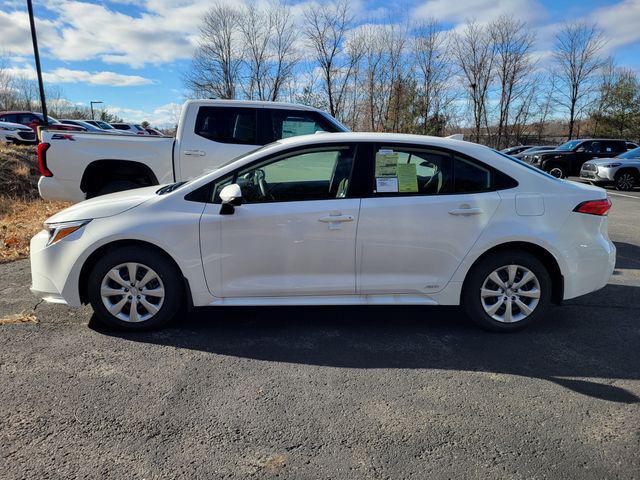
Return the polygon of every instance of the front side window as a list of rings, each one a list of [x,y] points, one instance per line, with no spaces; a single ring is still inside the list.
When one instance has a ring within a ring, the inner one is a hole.
[[[354,157],[354,147],[343,146],[291,154],[240,170],[237,175],[236,183],[240,186],[244,202],[251,203],[281,202],[345,198],[347,195]]]
[[[225,143],[257,145],[256,113],[256,109],[250,108],[224,107],[200,107],[196,120],[194,132],[197,135],[216,142]]]

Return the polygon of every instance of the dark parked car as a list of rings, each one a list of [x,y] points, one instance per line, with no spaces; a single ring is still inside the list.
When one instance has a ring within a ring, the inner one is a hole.
[[[534,146],[524,150],[519,153],[515,154],[510,154],[515,157],[515,158],[522,159],[527,155],[530,155],[536,152],[542,151],[545,150],[551,150],[557,147],[553,145],[547,145],[545,146]]]
[[[503,149],[501,152],[507,155],[512,155],[510,156],[516,155],[527,149],[534,147],[533,145],[518,145],[520,146],[515,146]]]
[[[626,151],[638,147],[635,143],[623,140],[607,139],[579,139],[569,141],[552,150],[545,150],[535,153],[531,156],[527,155],[524,160],[532,165],[545,171],[558,178],[564,178],[570,176],[579,176],[582,165],[587,161],[596,158],[607,158],[614,157]]]
[[[0,121],[15,123],[21,124],[27,126],[36,131],[37,127],[43,125],[44,119],[43,115],[40,113],[25,111],[10,111],[8,112],[0,112]],[[53,118],[48,116],[49,129],[54,130],[77,131],[84,131],[87,129],[72,125],[66,125]]]

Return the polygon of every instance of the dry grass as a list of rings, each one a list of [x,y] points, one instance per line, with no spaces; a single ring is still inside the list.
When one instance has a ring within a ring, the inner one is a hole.
[[[28,256],[28,251],[30,238],[42,228],[43,221],[50,216],[69,205],[64,202],[48,202],[38,198],[37,183],[39,176],[35,151],[35,147],[28,147],[0,144],[0,263],[4,263]]]

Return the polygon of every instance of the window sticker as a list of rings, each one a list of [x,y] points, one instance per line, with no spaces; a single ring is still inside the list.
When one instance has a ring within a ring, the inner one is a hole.
[[[397,168],[399,153],[388,150],[381,150],[376,153],[375,172],[375,177],[395,177],[397,174]]]
[[[315,133],[315,129],[316,125],[315,122],[303,121],[298,121],[284,120],[282,123],[282,139],[286,138],[303,135],[311,134]]]
[[[398,181],[397,177],[376,177],[376,193],[398,193]]]
[[[401,193],[418,193],[417,168],[416,164],[400,164],[397,168],[397,175],[398,191]]]

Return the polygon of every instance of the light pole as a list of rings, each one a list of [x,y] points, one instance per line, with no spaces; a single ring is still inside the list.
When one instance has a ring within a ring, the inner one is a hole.
[[[90,101],[91,115],[93,121],[94,119],[94,112],[93,105],[96,104],[100,104],[104,102],[100,101]]]
[[[37,74],[43,120],[43,126],[48,127],[48,118],[45,95],[43,83],[37,39],[33,10],[32,2],[31,0],[27,0],[27,4],[29,17],[32,40]]]

